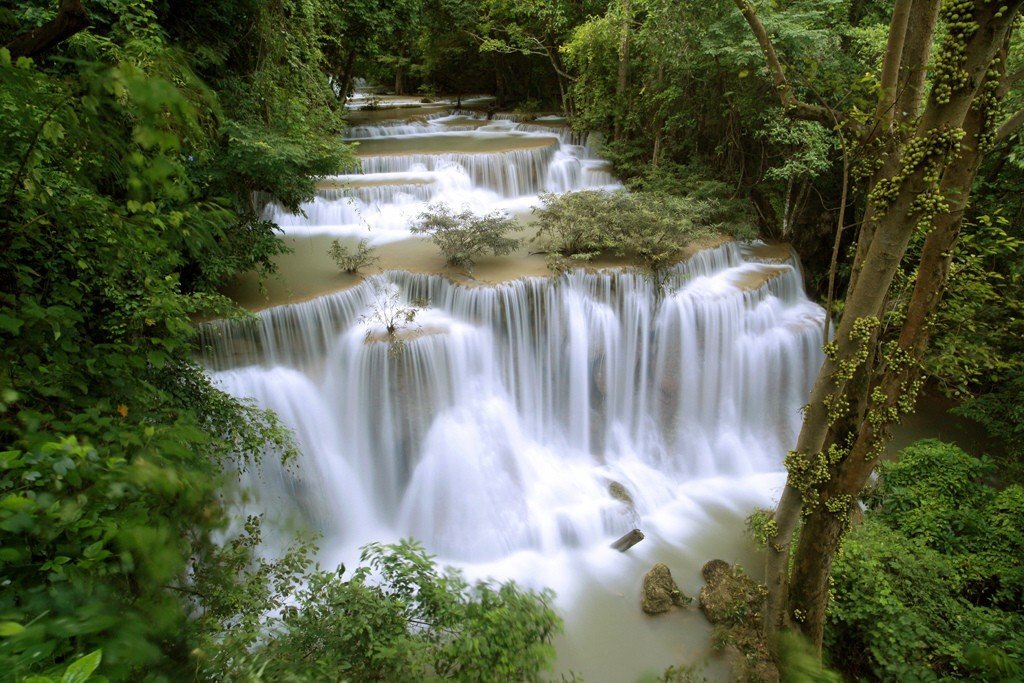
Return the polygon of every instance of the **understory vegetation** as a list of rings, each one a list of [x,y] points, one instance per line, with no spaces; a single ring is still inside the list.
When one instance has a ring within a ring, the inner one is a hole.
[[[519,240],[506,236],[518,228],[514,219],[502,212],[494,212],[479,216],[468,208],[458,211],[444,204],[434,204],[429,207],[410,228],[412,233],[428,236],[440,249],[447,265],[463,267],[472,272],[476,259],[487,253],[497,256],[509,254],[519,246]]]
[[[864,521],[853,528],[836,560],[826,643],[830,664],[853,676],[878,680],[937,680],[956,678],[991,681],[1019,680],[1024,674],[1024,520],[1024,488],[1019,484],[1002,487],[993,486],[994,467],[991,461],[975,458],[953,445],[924,440],[901,451],[898,460],[882,464],[878,483],[866,493]]]
[[[535,211],[538,227],[536,239],[550,251],[577,262],[585,262],[600,256],[613,256],[625,258],[656,271],[679,260],[686,252],[703,241],[729,234],[740,239],[750,239],[757,233],[748,225],[722,225],[721,208],[715,200],[678,196],[665,193],[614,191],[583,191],[559,195],[547,194],[542,196],[543,206]]]
[[[333,240],[328,252],[330,257],[342,272],[352,274],[362,269],[370,267],[377,263],[380,259],[374,253],[373,248],[369,246],[369,240],[362,239],[352,248],[342,244],[339,240]]]

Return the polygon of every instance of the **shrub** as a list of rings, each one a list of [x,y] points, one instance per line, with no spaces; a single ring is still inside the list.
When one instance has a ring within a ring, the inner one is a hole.
[[[508,233],[514,231],[517,225],[514,219],[500,212],[493,212],[479,217],[467,208],[456,214],[448,205],[432,204],[420,215],[418,223],[411,228],[412,233],[428,235],[441,250],[448,265],[465,267],[470,271],[474,264],[474,259],[488,252],[498,256],[510,253],[520,245],[518,240],[506,237]]]
[[[980,680],[1011,680],[1024,674],[1024,617],[1021,613],[1024,596],[1024,488],[1015,485],[999,491],[983,482],[992,471],[989,462],[976,459],[954,446],[926,440],[903,450],[898,461],[882,465],[880,482],[867,498],[871,506],[863,523],[850,533],[835,561],[833,594],[825,643],[833,663],[852,675],[891,680],[935,680],[947,677],[971,677]]]
[[[383,327],[384,333],[380,333],[379,328],[366,330],[366,343],[381,342],[387,343],[389,348],[389,356],[397,358],[404,349],[407,336],[420,327],[415,321],[417,316],[428,303],[424,300],[417,300],[407,304],[402,298],[397,288],[389,285],[375,285],[373,299],[370,303],[368,313],[362,317],[363,322]]]
[[[545,205],[536,211],[539,224],[537,238],[550,250],[565,257],[586,261],[601,255],[612,255],[637,260],[641,265],[656,271],[679,260],[688,246],[697,241],[722,234],[722,228],[714,220],[715,202],[651,192],[601,191],[584,191],[560,195],[546,194],[541,197]]]
[[[369,267],[377,263],[379,260],[365,238],[357,243],[354,251],[337,240],[333,240],[328,252],[331,258],[343,272],[353,274],[363,268]]]
[[[478,582],[472,586],[455,569],[440,570],[422,548],[409,540],[392,546],[372,544],[363,549],[361,566],[346,578],[345,569],[313,572],[300,588],[286,582],[288,598],[278,601],[291,606],[264,621],[261,631],[245,639],[228,638],[222,651],[215,651],[209,673],[215,680],[238,681],[261,680],[367,680],[412,681],[447,679],[461,681],[534,681],[553,661],[552,638],[561,631],[561,621],[550,607],[553,593],[522,590],[513,583]]]

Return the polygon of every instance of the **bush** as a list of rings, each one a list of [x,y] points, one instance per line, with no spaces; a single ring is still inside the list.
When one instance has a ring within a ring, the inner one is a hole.
[[[369,267],[379,262],[379,257],[374,255],[374,251],[368,244],[368,240],[362,239],[357,243],[354,252],[337,240],[333,240],[328,252],[331,258],[343,272],[353,274],[363,268]]]
[[[260,632],[243,639],[231,638],[212,656],[210,674],[215,680],[238,681],[261,680],[367,680],[412,681],[446,679],[460,681],[534,681],[553,661],[552,638],[561,631],[561,622],[550,606],[553,593],[525,591],[511,583],[479,582],[472,586],[455,570],[440,571],[423,549],[408,540],[392,546],[372,544],[363,549],[362,565],[346,579],[344,569],[312,572],[307,583],[277,602],[293,605],[263,623]]]
[[[548,249],[565,257],[586,261],[601,255],[611,255],[637,260],[641,265],[656,271],[678,261],[685,253],[687,247],[697,241],[723,234],[721,226],[714,221],[714,201],[673,196],[661,193],[614,191],[583,191],[560,195],[546,194],[541,197],[545,205],[536,211],[539,224],[537,239],[545,243]]]
[[[428,235],[441,250],[448,265],[464,267],[471,271],[475,259],[489,251],[498,257],[512,252],[520,245],[518,240],[506,237],[508,233],[514,231],[517,225],[514,219],[500,212],[493,212],[479,217],[467,208],[456,214],[448,205],[432,204],[420,215],[418,223],[411,228],[412,233]]]
[[[983,482],[992,471],[989,462],[976,459],[954,446],[927,440],[903,450],[899,461],[882,464],[880,482],[867,498],[871,506],[862,525],[851,531],[835,561],[833,597],[825,643],[833,663],[852,675],[891,680],[930,680],[965,676],[983,680],[1011,680],[1024,674],[1024,616],[1020,613],[1024,602],[1024,489],[1014,485],[1000,491]]]

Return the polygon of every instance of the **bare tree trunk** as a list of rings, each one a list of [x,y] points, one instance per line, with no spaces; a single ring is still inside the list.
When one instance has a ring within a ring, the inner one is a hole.
[[[61,0],[57,13],[53,20],[33,30],[20,34],[7,43],[6,47],[9,51],[13,60],[21,57],[36,57],[48,51],[53,47],[86,28],[89,23],[89,15],[81,0]]]
[[[403,95],[405,90],[404,73],[404,66],[401,62],[397,62],[395,68],[395,74],[394,89],[396,95]]]
[[[904,136],[910,133],[912,129],[906,124],[911,124],[918,117],[923,100],[925,79],[941,0],[914,0],[911,16],[913,20],[912,29],[908,31],[904,44],[900,62],[900,76],[895,107],[895,122],[902,127]]]
[[[354,49],[349,51],[339,87],[339,98],[342,105],[347,101],[353,78],[353,69],[356,56],[356,52]]]
[[[616,107],[613,136],[616,141],[622,139],[627,107],[627,93],[629,81],[629,55],[631,15],[632,11],[631,0],[621,0],[620,10],[622,14],[620,21],[620,30],[618,52],[618,67],[616,91]]]
[[[897,100],[897,89],[905,40],[907,36],[909,19],[914,0],[896,0],[890,24],[886,52],[887,57],[884,61],[883,66],[879,91],[879,98],[875,117],[880,126],[887,128],[892,124],[895,105]]]

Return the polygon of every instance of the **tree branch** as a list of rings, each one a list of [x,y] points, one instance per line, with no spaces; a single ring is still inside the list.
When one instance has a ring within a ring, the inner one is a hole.
[[[87,27],[89,23],[89,16],[87,11],[80,0],[61,0],[55,17],[49,22],[30,31],[20,34],[14,38],[5,46],[10,52],[12,59],[23,57],[32,58],[44,53]]]
[[[904,46],[911,7],[914,0],[896,0],[890,25],[884,63],[883,63],[878,102],[876,112],[876,119],[884,122],[886,128],[892,123],[894,108],[897,98],[897,89]]]
[[[1024,108],[1016,112],[1007,119],[997,130],[994,135],[993,142],[999,144],[1006,142],[1012,136],[1019,131],[1024,123]]]
[[[797,100],[787,79],[784,70],[769,36],[749,0],[733,0],[743,15],[755,36],[765,56],[773,81],[774,87],[786,112],[792,117],[821,123],[827,127],[832,127],[839,118],[838,114],[828,107],[808,104]]]

